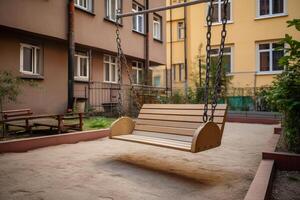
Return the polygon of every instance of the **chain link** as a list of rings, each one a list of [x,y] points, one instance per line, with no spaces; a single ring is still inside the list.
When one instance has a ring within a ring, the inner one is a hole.
[[[204,107],[203,122],[207,122],[208,120],[208,106],[209,88],[210,70],[211,64],[210,60],[211,61],[210,57],[211,53],[211,31],[213,20],[212,22],[213,10],[214,12],[213,5],[213,0],[210,0],[210,5],[209,3],[207,18],[206,16],[207,29],[206,40],[207,38],[206,51],[206,78],[205,82],[204,99]]]
[[[219,49],[218,61],[216,74],[215,83],[212,100],[211,107],[211,115],[209,120],[212,121],[213,121],[214,117],[214,113],[217,106],[217,102],[219,97],[221,94],[222,87],[221,89],[222,70],[223,54],[224,54],[225,42],[227,34],[226,26],[227,22],[227,9],[229,0],[224,0],[223,3],[224,15],[222,19],[222,23],[221,40],[220,44]]]
[[[132,75],[130,71],[130,66],[129,68],[128,63],[125,55],[122,49],[120,34],[120,30],[118,20],[119,22],[119,18],[118,17],[116,24],[116,37],[117,49],[117,53],[118,73],[118,86],[119,84],[118,93],[118,112],[119,116],[122,116],[124,114],[122,104],[121,84],[122,70],[122,64],[124,64],[126,68],[126,72],[129,80],[130,85],[130,89],[132,96],[133,94],[134,102],[138,111],[141,109],[141,105],[140,105],[137,92],[133,86]]]

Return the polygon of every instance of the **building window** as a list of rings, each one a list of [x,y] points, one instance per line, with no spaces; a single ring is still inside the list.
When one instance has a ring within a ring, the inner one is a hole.
[[[212,19],[213,23],[222,23],[222,19],[224,16],[224,1],[222,0],[214,0],[213,5],[213,15]],[[232,5],[231,0],[229,0],[227,8],[227,19],[228,21],[232,21],[232,13],[231,15]]]
[[[258,17],[264,17],[281,15],[286,14],[285,7],[286,9],[286,0],[257,0],[257,4],[258,6],[257,13]]]
[[[41,51],[40,47],[28,44],[26,44],[22,43],[20,49],[20,71],[25,74],[37,75],[41,75],[42,72]]]
[[[89,57],[87,53],[85,52],[81,52],[77,51],[75,55],[75,61],[74,78],[78,80],[88,80],[89,76]]]
[[[135,84],[142,84],[143,82],[143,64],[142,62],[134,61],[132,62],[132,66],[133,82]]]
[[[116,15],[118,10],[122,11],[122,0],[105,0],[106,14],[106,18],[112,21],[116,22]]]
[[[133,30],[140,33],[144,33],[144,15],[136,15],[132,17],[133,19]],[[142,6],[136,3],[133,3],[132,6],[132,11],[135,12],[142,11],[145,9]]]
[[[184,39],[185,35],[185,31],[184,28],[185,30],[184,26],[184,22],[178,22],[177,25],[178,38],[179,40]]]
[[[228,74],[232,73],[233,65],[232,47],[225,47],[224,50],[222,64],[222,68],[226,70],[224,71]],[[218,63],[219,53],[219,48],[214,48],[212,49],[211,50],[211,65],[216,68]]]
[[[262,44],[258,44],[258,66],[259,72],[270,72],[270,73],[283,70],[283,67],[279,65],[279,59],[284,56],[283,44],[273,43],[260,43]]]
[[[154,80],[153,85],[156,87],[160,87],[161,85],[161,77],[159,76],[154,76]]]
[[[92,0],[75,0],[75,6],[81,9],[86,10],[91,12],[93,8],[92,7]]]
[[[181,82],[185,80],[185,71],[184,64],[182,63],[178,64],[174,64],[172,67],[172,73],[173,77],[172,75],[174,81],[178,81]]]
[[[116,57],[108,55],[104,55],[104,81],[107,82],[117,83],[117,75],[118,77],[117,70],[117,61]]]
[[[162,31],[162,18],[160,16],[156,15],[154,15],[153,18],[153,38],[158,40],[162,40],[162,36],[161,38],[162,35],[161,33]]]

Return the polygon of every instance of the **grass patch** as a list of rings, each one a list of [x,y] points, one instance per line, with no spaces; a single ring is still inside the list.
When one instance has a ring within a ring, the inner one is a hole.
[[[98,129],[111,127],[109,126],[113,123],[112,122],[116,120],[115,118],[98,117],[91,117],[89,118],[85,118],[83,124],[84,122],[84,126],[83,129],[86,130],[93,130]]]

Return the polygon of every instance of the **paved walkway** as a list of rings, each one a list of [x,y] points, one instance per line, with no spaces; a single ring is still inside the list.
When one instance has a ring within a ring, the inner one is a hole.
[[[201,153],[195,154],[139,144],[107,139],[107,138],[94,141],[68,145],[63,145],[39,149],[25,153],[12,153],[0,155],[0,199],[8,200],[12,199],[33,200],[37,199],[62,200],[74,199],[83,200],[109,199],[120,200],[147,200],[170,199],[174,200],[197,199],[234,200],[243,199],[252,180],[261,158],[261,152],[272,135],[274,126],[267,125],[227,123],[225,130],[221,147]]]

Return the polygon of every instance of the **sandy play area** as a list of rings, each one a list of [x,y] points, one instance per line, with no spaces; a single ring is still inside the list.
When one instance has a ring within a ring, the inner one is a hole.
[[[261,151],[272,135],[274,125],[269,125],[226,123],[222,146],[212,150],[195,154],[168,149],[114,140],[110,140],[106,138],[94,141],[68,145],[63,145],[39,149],[25,153],[12,153],[0,155],[0,199],[7,200],[12,199],[33,200],[37,199],[62,200],[74,199],[83,200],[105,200],[109,199],[120,200],[140,200],[144,199],[183,200],[189,199],[206,200],[234,200],[243,199],[252,180],[261,159]]]

